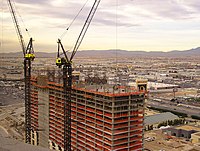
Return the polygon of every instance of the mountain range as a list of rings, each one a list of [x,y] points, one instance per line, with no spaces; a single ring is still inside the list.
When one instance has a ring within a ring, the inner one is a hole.
[[[136,51],[118,50],[88,50],[78,51],[76,55],[77,59],[78,57],[89,58],[110,58],[123,57],[127,58],[134,57],[176,57],[196,57],[200,56],[200,47],[196,47],[198,48],[188,50],[180,51],[176,50],[167,52],[157,51],[149,51],[151,52],[143,51]],[[39,58],[54,58],[56,57],[56,53],[37,52],[34,54]],[[22,57],[22,52],[16,52],[12,53],[0,53],[0,56],[3,57]]]

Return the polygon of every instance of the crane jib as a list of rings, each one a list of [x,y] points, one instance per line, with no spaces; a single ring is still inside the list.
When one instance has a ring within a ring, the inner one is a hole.
[[[35,57],[35,55],[33,49],[32,43],[33,39],[31,37],[28,44],[27,47],[26,47],[24,39],[19,25],[17,17],[15,12],[16,12],[14,8],[14,6],[11,1],[12,0],[7,0],[13,20],[16,30],[17,34],[22,50],[24,57],[24,58],[29,59],[33,61]],[[27,32],[27,29],[26,30]]]

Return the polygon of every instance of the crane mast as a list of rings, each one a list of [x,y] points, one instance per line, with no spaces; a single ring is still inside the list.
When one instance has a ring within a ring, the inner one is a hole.
[[[80,33],[73,49],[71,56],[67,56],[67,54],[62,44],[60,39],[58,39],[58,50],[57,54],[56,65],[63,70],[63,81],[64,99],[64,151],[71,151],[71,99],[72,81],[72,61],[78,49],[81,44],[83,39],[92,20],[100,2],[100,0],[95,0],[95,1],[88,15]],[[61,55],[65,55],[62,58]],[[62,49],[62,54],[60,52]]]
[[[28,44],[26,48],[25,44],[21,30],[17,19],[14,7],[11,1],[12,0],[7,0],[13,20],[16,30],[20,43],[22,48],[24,59],[24,72],[25,90],[25,142],[30,144],[31,142],[31,113],[30,109],[31,105],[31,94],[30,96],[31,90],[31,62],[34,60],[35,56],[33,48],[33,40],[31,37]]]

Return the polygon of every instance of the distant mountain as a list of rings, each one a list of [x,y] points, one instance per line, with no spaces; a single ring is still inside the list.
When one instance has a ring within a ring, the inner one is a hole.
[[[35,55],[36,57],[45,58],[49,58],[57,56],[56,55],[56,53],[52,53],[40,52],[36,52]],[[23,53],[21,52],[14,52],[10,53],[0,53],[0,57],[23,57]]]
[[[76,55],[76,57],[93,58],[106,58],[125,57],[187,57],[196,56],[200,56],[200,47],[197,48],[183,51],[178,51],[176,50],[168,52],[156,51],[152,51],[148,52],[144,51],[135,51],[117,50],[90,50],[78,51]],[[54,58],[56,57],[56,53],[37,52],[35,53],[36,57],[43,58]],[[14,53],[0,53],[0,56],[3,57],[22,57],[22,53],[20,52],[16,52]]]

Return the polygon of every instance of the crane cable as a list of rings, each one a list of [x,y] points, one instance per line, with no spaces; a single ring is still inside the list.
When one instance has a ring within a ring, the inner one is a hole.
[[[59,39],[62,40],[63,38],[67,33],[69,29],[77,18],[79,16],[83,9],[86,5],[89,0],[86,0],[86,1],[79,11],[69,25],[65,30],[63,34],[61,35]]]
[[[115,34],[116,38],[115,36],[115,42],[116,56],[116,65],[117,63],[117,59],[118,55],[117,51],[118,47],[118,4],[119,6],[118,0],[116,0],[116,11],[115,18],[115,22],[116,26],[115,24],[116,28],[115,26],[116,30],[115,28],[116,32],[115,30],[116,34],[115,32],[116,36]]]
[[[75,55],[78,50],[79,46],[80,46],[83,39],[87,31],[87,29],[88,29],[92,19],[93,18],[99,4],[101,0],[95,0],[95,1],[92,7],[86,20],[80,33],[73,49],[73,50],[70,60],[72,60],[72,59]]]
[[[3,4],[3,0],[2,1],[2,5],[1,9],[2,13],[1,20],[2,18],[1,22],[2,26],[1,24],[1,31],[2,29],[1,35],[0,48],[1,52],[4,52],[3,47],[3,45],[4,41],[3,43],[4,36],[4,32],[3,34],[4,30],[3,32],[4,28],[4,11]]]
[[[27,27],[19,11],[19,9],[17,9],[16,5],[14,0],[13,1],[13,2],[16,12],[17,13],[19,17],[21,22],[22,22],[24,28],[29,38],[31,38],[31,36],[28,29],[25,27]]]
[[[116,9],[115,12],[116,10],[115,14],[116,12],[115,17],[115,27],[116,25],[115,29],[116,27],[115,31],[116,29],[115,33],[116,31],[115,35],[116,33],[115,37],[116,35],[115,40],[115,52],[116,50],[115,54],[116,52],[115,57],[116,61],[115,59],[116,63],[115,61],[116,67],[115,71],[116,69],[116,76],[119,76],[118,75],[118,14],[119,2],[120,1],[116,0]],[[116,84],[117,82],[117,77],[116,78]]]

